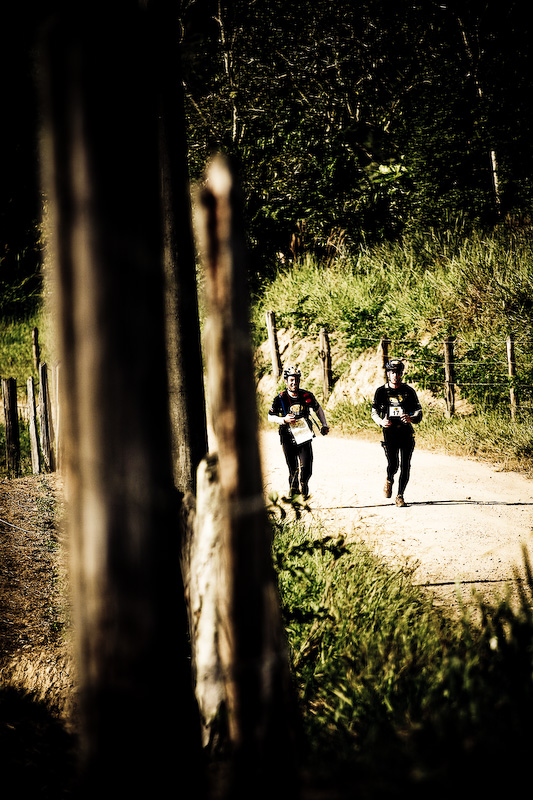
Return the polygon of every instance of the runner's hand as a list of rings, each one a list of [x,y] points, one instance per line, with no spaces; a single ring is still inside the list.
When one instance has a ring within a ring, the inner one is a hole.
[[[324,436],[328,434],[329,432],[329,426],[322,426],[321,429],[321,434]]]

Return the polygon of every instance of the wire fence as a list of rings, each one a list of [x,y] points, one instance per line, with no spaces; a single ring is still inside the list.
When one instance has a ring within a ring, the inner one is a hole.
[[[522,338],[517,341],[510,335],[490,344],[493,349],[492,356],[478,357],[477,352],[488,346],[488,342],[467,340],[461,337],[448,337],[441,342],[432,342],[431,347],[412,340],[382,337],[378,344],[374,338],[372,343],[382,351],[384,363],[391,354],[399,357],[400,349],[404,359],[408,364],[412,379],[425,388],[443,386],[449,415],[453,415],[455,411],[455,393],[457,389],[469,396],[476,398],[491,393],[495,404],[504,400],[505,394],[510,407],[511,416],[514,418],[518,410],[527,411],[532,409],[531,401],[533,392],[532,367],[533,339]]]

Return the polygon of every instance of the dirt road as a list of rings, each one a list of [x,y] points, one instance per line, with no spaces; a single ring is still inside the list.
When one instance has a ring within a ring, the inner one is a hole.
[[[437,597],[446,602],[455,602],[459,590],[464,600],[471,599],[472,589],[504,595],[506,582],[513,581],[513,566],[523,572],[522,545],[526,546],[533,563],[533,481],[515,473],[498,471],[485,463],[424,451],[417,447],[413,456],[410,482],[405,493],[407,508],[397,508],[392,500],[384,499],[385,457],[378,442],[329,436],[315,438],[313,443],[314,459],[310,504],[313,517],[323,521],[328,528],[343,529],[351,536],[364,538],[391,563],[418,563],[414,576],[415,582],[431,586]],[[261,444],[265,490],[286,494],[288,485],[286,468],[277,430],[262,433]]]

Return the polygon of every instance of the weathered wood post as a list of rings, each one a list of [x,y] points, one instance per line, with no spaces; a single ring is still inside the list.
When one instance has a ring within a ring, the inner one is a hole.
[[[331,354],[328,334],[324,328],[321,328],[319,336],[319,356],[322,362],[322,372],[323,394],[324,401],[326,401],[329,397],[331,389],[332,375]]]
[[[6,459],[8,474],[9,477],[18,477],[20,473],[20,440],[17,397],[17,386],[16,379],[12,378],[2,379],[3,404],[5,425],[6,449]]]
[[[61,438],[60,421],[61,417],[60,412],[60,394],[59,390],[60,380],[60,374],[61,366],[57,362],[52,368],[52,376],[50,396],[51,398],[51,410],[52,428],[54,435],[54,450],[55,470],[61,470]]]
[[[383,337],[380,342],[380,345],[378,349],[378,353],[380,354],[380,364],[383,374],[385,382],[387,380],[386,365],[388,361],[389,357],[389,349],[390,341],[387,337]]]
[[[164,321],[164,290],[158,118],[157,40],[145,5],[131,3],[104,21],[89,4],[80,4],[75,17],[62,7],[44,32],[42,73],[43,103],[43,175],[53,223],[53,264],[61,382],[64,475],[67,493],[70,575],[73,592],[73,627],[76,639],[81,765],[78,798],[165,797],[180,775],[177,793],[190,800],[203,797],[200,726],[192,685],[186,609],[179,563],[179,497],[173,479]]]
[[[515,385],[516,371],[516,367],[514,341],[513,337],[509,335],[506,341],[507,352],[508,374],[510,381],[509,391],[510,395],[510,407],[511,419],[514,420],[516,416],[518,401]]]
[[[41,463],[37,425],[37,416],[35,398],[34,377],[30,376],[27,381],[27,390],[29,417],[29,429],[32,470],[33,474],[40,474],[41,470]]]
[[[274,379],[276,383],[278,382],[281,374],[282,364],[279,349],[279,345],[277,337],[277,332],[275,314],[273,311],[266,311],[266,322],[271,355],[272,373]]]
[[[53,446],[53,428],[51,416],[51,408],[47,366],[44,362],[39,365],[39,398],[38,402],[39,416],[40,442],[46,469],[49,471],[55,471],[55,462]]]
[[[32,330],[32,341],[33,363],[35,372],[38,373],[39,369],[40,359],[39,335],[38,328],[34,327]]]
[[[217,157],[209,164],[199,202],[202,256],[206,277],[207,320],[205,330],[208,400],[216,442],[221,490],[220,514],[221,534],[221,577],[219,587],[219,645],[225,680],[230,734],[234,755],[230,797],[291,797],[295,791],[294,709],[285,638],[282,624],[270,547],[270,535],[264,500],[255,403],[255,385],[248,322],[249,311],[243,234],[240,228],[242,217],[233,178],[224,159]]]
[[[187,143],[183,104],[183,85],[181,74],[180,34],[176,4],[167,0],[150,0],[147,5],[155,20],[157,41],[159,146],[164,233],[164,259],[167,356],[174,478],[177,490],[183,493],[196,493],[196,477],[198,465],[208,451],[206,416],[196,275],[196,254],[193,234],[191,202],[187,160]]]
[[[445,382],[444,390],[446,406],[446,415],[449,419],[455,415],[455,378],[454,355],[454,348],[455,336],[448,336],[444,343]]]
[[[203,745],[209,751],[227,738],[226,716],[227,712],[226,693],[222,662],[219,650],[219,600],[220,588],[218,579],[223,565],[221,553],[223,526],[223,498],[219,477],[218,456],[211,454],[200,463],[197,473],[197,490],[194,527],[194,535],[191,540],[188,591],[191,626],[192,655],[196,696],[201,717]]]

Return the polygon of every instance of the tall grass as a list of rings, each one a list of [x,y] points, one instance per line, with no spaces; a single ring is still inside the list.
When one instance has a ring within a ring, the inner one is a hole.
[[[389,336],[394,354],[409,357],[409,381],[441,396],[444,383],[443,339],[451,334],[456,337],[454,352],[456,376],[462,398],[471,402],[476,412],[471,418],[462,417],[450,421],[437,414],[426,415],[426,423],[418,428],[418,437],[427,444],[459,454],[493,457],[510,465],[527,467],[533,446],[531,419],[533,415],[533,297],[530,290],[533,280],[533,240],[523,231],[494,231],[489,236],[458,224],[442,232],[416,232],[400,241],[362,249],[350,258],[344,257],[326,269],[309,257],[280,272],[254,301],[252,318],[256,343],[266,339],[265,310],[275,310],[278,328],[290,328],[294,336],[317,338],[320,328],[325,327],[336,344],[337,360],[342,352],[341,362],[333,363],[334,380],[341,378],[342,366],[370,347],[376,347],[383,336]],[[336,429],[348,434],[369,431],[368,410],[343,402],[327,413]],[[515,381],[520,407],[516,423],[510,424],[509,392],[510,382],[507,372],[506,336],[514,337],[517,375]]]
[[[479,622],[474,621],[465,610],[461,617],[447,618],[413,585],[411,568],[388,568],[362,543],[330,538],[321,527],[308,528],[303,520],[274,523],[273,550],[293,669],[305,725],[307,764],[314,775],[342,785],[347,797],[391,797],[420,788],[440,797],[466,789],[469,784],[482,792],[527,777],[527,753],[533,742],[533,578],[527,562],[528,580],[516,607],[505,596],[492,603],[479,601]]]
[[[456,416],[450,419],[442,413],[429,408],[423,404],[424,417],[415,432],[417,445],[427,449],[497,463],[504,469],[519,471],[533,478],[533,418],[525,413],[516,420],[496,409],[484,409],[465,416]],[[378,438],[380,434],[370,416],[371,406],[370,401],[366,403],[352,403],[345,401],[328,410],[328,420],[337,434]]]
[[[19,320],[0,320],[0,378],[15,378],[17,382],[17,388],[25,391],[27,379],[31,376],[37,377],[33,364],[32,329],[39,326],[41,320],[40,316],[37,315]]]
[[[533,241],[520,233],[493,233],[487,236],[473,230],[462,239],[456,231],[441,233],[432,232],[417,234],[397,242],[362,249],[350,259],[343,258],[327,270],[308,256],[289,269],[281,270],[274,281],[264,287],[254,306],[253,321],[259,336],[265,333],[264,310],[275,309],[280,327],[291,327],[298,333],[315,333],[322,326],[347,336],[349,343],[356,351],[364,340],[376,339],[385,334],[395,338],[425,339],[450,333],[464,337],[466,343],[481,339],[488,348],[494,338],[512,330],[517,339],[531,339],[533,335],[533,301],[530,290],[533,274]]]
[[[45,362],[48,356],[47,339],[47,327],[44,317],[40,312],[29,317],[21,319],[0,319],[0,378],[14,378],[17,383],[17,396],[19,404],[27,404],[27,381],[29,377],[33,377],[35,381],[35,391],[39,389],[38,374],[34,367],[32,331],[34,327],[39,330],[40,360]],[[19,422],[20,447],[21,453],[20,474],[24,475],[32,473],[31,454],[28,424],[21,418]],[[6,456],[5,433],[3,422],[3,413],[0,413],[0,475],[7,472]]]

